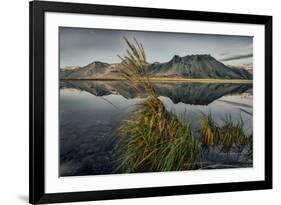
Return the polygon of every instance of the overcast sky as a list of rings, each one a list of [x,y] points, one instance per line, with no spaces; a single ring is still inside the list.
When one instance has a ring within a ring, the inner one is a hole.
[[[209,35],[181,33],[152,32],[117,30],[102,29],[74,28],[60,27],[59,31],[60,41],[60,67],[71,66],[83,66],[94,61],[100,61],[108,63],[116,63],[120,61],[117,55],[123,55],[125,52],[127,47],[123,37],[127,37],[131,41],[134,37],[143,44],[146,54],[148,62],[167,62],[176,54],[182,56],[193,54],[209,54],[221,61],[225,64],[229,65],[252,64],[253,46],[253,42],[252,37],[242,36]]]

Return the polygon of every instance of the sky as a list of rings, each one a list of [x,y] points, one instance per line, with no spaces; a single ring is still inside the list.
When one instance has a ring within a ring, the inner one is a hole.
[[[60,67],[63,68],[67,66],[83,66],[95,61],[100,61],[108,63],[117,63],[121,61],[117,56],[125,54],[127,47],[123,37],[133,40],[134,37],[141,43],[143,44],[148,62],[167,62],[175,55],[184,56],[194,54],[210,54],[218,60],[227,65],[233,65],[252,64],[253,52],[253,38],[249,36],[211,35],[207,34],[178,33],[162,32],[140,31],[114,30],[106,29],[80,28],[60,27],[59,31],[60,55]]]

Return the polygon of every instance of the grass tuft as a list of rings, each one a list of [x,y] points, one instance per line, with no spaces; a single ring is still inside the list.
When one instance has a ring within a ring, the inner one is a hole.
[[[202,142],[202,147],[204,148],[208,148],[211,146],[213,146],[218,143],[219,132],[218,131],[218,127],[216,126],[211,114],[205,115],[204,113],[200,121],[200,127],[199,131],[201,136]]]
[[[190,125],[181,121],[174,114],[167,111],[163,104],[159,99],[153,88],[146,70],[147,66],[144,50],[142,45],[135,40],[134,44],[124,38],[129,48],[125,56],[121,57],[122,63],[120,70],[129,85],[133,87],[139,92],[145,92],[148,97],[144,100],[136,105],[129,118],[123,122],[119,129],[119,133],[122,137],[121,144],[120,163],[118,169],[124,172],[139,172],[166,171],[187,170],[196,168],[200,155],[200,148],[193,135]],[[140,90],[140,84],[144,88]]]
[[[251,159],[252,136],[253,135],[247,135],[243,129],[244,123],[242,119],[236,123],[233,122],[231,115],[228,115],[224,121],[224,125],[220,127],[216,125],[213,118],[210,113],[208,116],[203,114],[203,116],[201,119],[201,125],[199,131],[201,135],[202,147],[207,148],[213,147],[217,147],[221,152],[228,153],[232,151],[240,153],[246,148],[249,150],[247,155],[245,155],[245,158]]]

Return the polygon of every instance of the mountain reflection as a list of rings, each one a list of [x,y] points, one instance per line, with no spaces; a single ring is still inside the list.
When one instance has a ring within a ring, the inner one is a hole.
[[[221,83],[184,83],[178,82],[176,83],[153,83],[153,87],[159,96],[164,96],[169,98],[175,103],[181,103],[199,105],[207,105],[219,98],[223,96],[228,95],[240,94],[252,89],[252,84],[243,84]],[[144,95],[140,96],[136,90],[127,84],[123,81],[105,81],[83,80],[60,80],[60,89],[69,88],[76,89],[90,93],[96,96],[104,96],[114,94],[123,96],[125,98],[130,99],[138,97],[145,97]]]

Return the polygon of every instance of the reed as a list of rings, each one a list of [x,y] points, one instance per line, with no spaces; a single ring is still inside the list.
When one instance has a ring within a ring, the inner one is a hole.
[[[247,139],[249,138],[244,131],[243,127],[244,123],[242,119],[236,123],[233,122],[231,115],[228,115],[225,120],[224,124],[220,129],[220,137],[221,151],[224,152],[229,152],[233,150],[237,152],[242,152],[245,147],[246,146],[247,146],[249,140]]]
[[[202,114],[202,117],[200,121],[200,128],[199,130],[201,138],[202,147],[204,148],[208,148],[217,144],[218,144],[219,136],[219,129],[216,125],[211,114],[205,115],[206,114]]]
[[[228,153],[232,151],[240,153],[246,148],[248,148],[248,158],[250,158],[251,153],[252,139],[252,135],[247,135],[243,129],[244,123],[242,119],[235,123],[232,119],[231,115],[226,116],[224,123],[221,127],[215,124],[214,120],[211,115],[212,114],[206,115],[203,114],[199,131],[201,138],[203,148],[217,147],[221,152]]]
[[[147,98],[136,105],[129,118],[120,125],[119,134],[122,138],[120,145],[120,157],[118,169],[124,172],[140,172],[163,171],[170,171],[195,169],[200,156],[200,148],[198,143],[193,136],[191,128],[189,124],[183,122],[172,113],[167,111],[164,105],[159,99],[157,94],[153,88],[146,70],[147,66],[145,54],[143,46],[135,39],[133,44],[125,38],[128,48],[125,55],[121,57],[122,63],[120,67],[120,72],[127,81],[129,86],[131,86],[139,92],[145,92]]]

